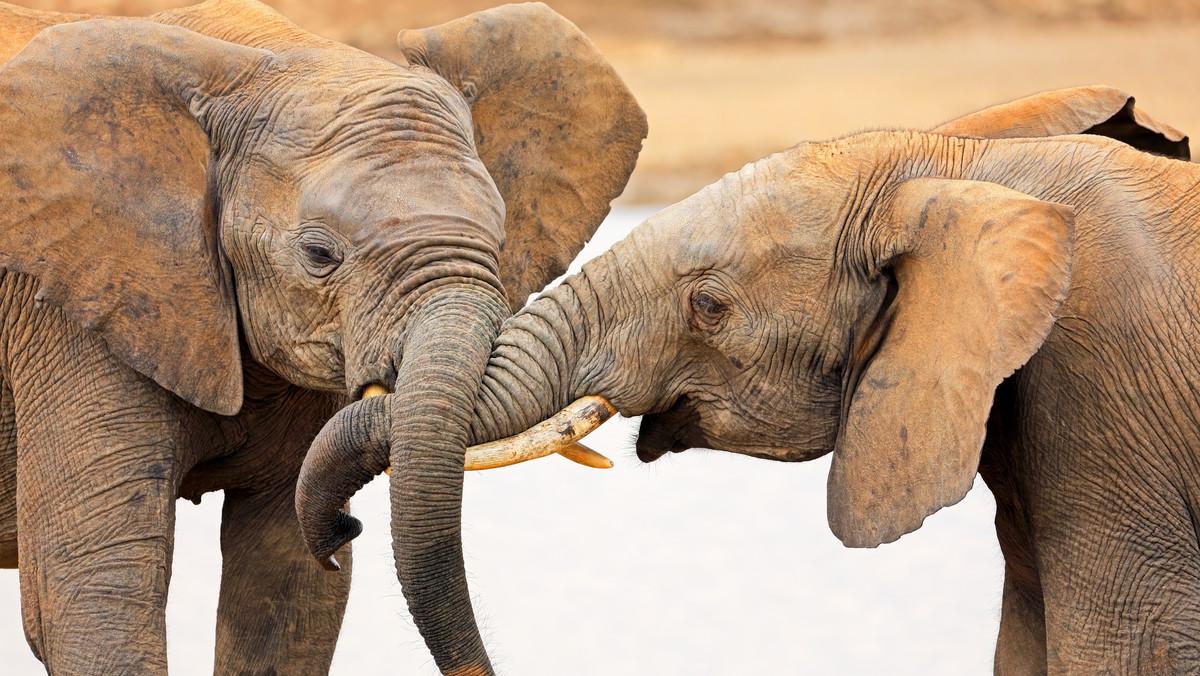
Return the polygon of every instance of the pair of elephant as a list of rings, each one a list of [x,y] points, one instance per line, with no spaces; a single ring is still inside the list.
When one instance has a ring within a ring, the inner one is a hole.
[[[588,39],[543,5],[507,6],[399,37],[411,66],[399,66],[308,34],[252,0],[215,0],[135,21],[43,13],[0,4],[6,61],[0,69],[4,206],[0,227],[4,319],[0,334],[0,562],[20,567],[25,635],[51,673],[165,672],[164,604],[170,569],[174,499],[224,489],[217,672],[320,673],[328,669],[349,582],[318,567],[348,566],[357,523],[340,509],[357,488],[390,465],[396,569],[416,624],[445,674],[493,673],[472,614],[460,547],[461,488],[467,445],[517,434],[585,395],[600,395],[624,415],[644,415],[637,447],[643,461],[698,445],[793,462],[832,452],[829,524],[848,546],[874,546],[917,528],[926,515],[962,498],[978,469],[995,494],[1006,576],[997,672],[1178,671],[1195,662],[1200,553],[1191,516],[1198,424],[1187,347],[1194,332],[1192,230],[1200,210],[1195,167],[1143,151],[1186,155],[1186,141],[1107,87],[1053,93],[970,115],[928,133],[881,132],[797,147],[750,165],[654,217],[582,271],[507,319],[577,254],[626,182],[647,127],[639,107]]]

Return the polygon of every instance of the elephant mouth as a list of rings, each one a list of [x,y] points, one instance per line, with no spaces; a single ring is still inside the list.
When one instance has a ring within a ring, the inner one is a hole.
[[[655,461],[669,453],[678,453],[693,448],[710,446],[710,442],[701,430],[699,416],[691,400],[685,397],[663,413],[647,414],[642,417],[636,444],[636,455],[643,463],[650,463]]]

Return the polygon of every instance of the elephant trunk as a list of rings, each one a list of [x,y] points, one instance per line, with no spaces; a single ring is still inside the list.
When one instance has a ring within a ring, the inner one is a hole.
[[[334,552],[360,532],[362,523],[340,510],[350,496],[390,465],[393,469],[391,480],[392,536],[397,573],[413,616],[439,667],[446,673],[485,674],[493,673],[475,622],[468,592],[461,545],[461,509],[464,460],[473,408],[491,347],[508,306],[497,290],[484,284],[464,284],[431,292],[407,318],[396,392],[357,401],[336,414],[319,433],[307,455],[297,485],[296,506],[300,524],[310,550],[326,569],[337,570]]]
[[[393,470],[390,483],[393,547],[398,576],[412,615],[443,674],[491,674],[492,670],[474,618],[465,573],[461,539],[461,520],[464,459],[473,409],[492,344],[507,309],[506,301],[491,288],[474,288],[464,292],[441,294],[421,308],[406,336],[404,357],[397,379],[405,388],[390,397],[390,459]],[[481,308],[492,322],[479,322]]]
[[[544,293],[505,323],[497,339],[487,366],[471,426],[472,441],[477,443],[516,435],[551,417],[585,394],[605,395],[600,384],[609,366],[590,356],[602,352],[598,297],[585,272],[567,279],[559,286]]]
[[[529,429],[565,407],[568,414],[564,420],[589,419],[587,426],[573,426],[568,434],[553,428],[541,436],[543,445],[566,446],[616,412],[600,401],[582,401],[577,407],[568,406],[582,385],[573,386],[582,343],[577,340],[574,330],[588,315],[570,281],[549,292],[503,325],[478,389],[466,443],[484,445],[466,449],[465,468],[480,469],[508,464],[495,457],[512,445],[494,441]],[[391,466],[394,459],[392,430],[398,395],[372,396],[374,387],[368,387],[364,398],[342,409],[328,421],[311,446],[301,470],[296,491],[296,510],[310,551],[328,570],[338,570],[335,552],[361,532],[361,522],[340,509],[363,486]],[[403,364],[408,366],[416,353],[418,343],[410,342]],[[449,326],[445,329],[462,331],[462,327]],[[398,382],[407,382],[404,374]]]

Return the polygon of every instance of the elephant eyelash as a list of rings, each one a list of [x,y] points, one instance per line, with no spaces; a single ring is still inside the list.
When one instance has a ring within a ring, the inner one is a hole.
[[[336,265],[340,262],[329,247],[319,244],[306,244],[303,249],[305,254],[309,257],[310,260],[319,265]]]
[[[341,256],[336,246],[316,238],[312,240],[300,243],[298,248],[302,257],[301,262],[306,271],[311,275],[318,278],[325,278],[334,272],[341,264]]]
[[[724,313],[726,309],[724,305],[707,293],[702,291],[695,294],[691,302],[693,310],[700,314],[717,317]]]
[[[694,330],[714,330],[729,310],[726,305],[705,291],[696,291],[690,299],[691,317],[689,323]]]

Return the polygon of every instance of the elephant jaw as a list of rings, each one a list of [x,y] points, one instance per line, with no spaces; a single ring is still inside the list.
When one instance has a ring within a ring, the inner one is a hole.
[[[547,456],[556,453],[579,464],[599,469],[607,469],[614,466],[610,459],[578,442],[615,414],[617,410],[601,396],[586,396],[578,399],[550,418],[517,435],[470,447],[466,450],[465,471],[499,468]],[[377,383],[366,386],[362,399],[389,394],[385,387]],[[390,473],[390,466],[385,472]]]

